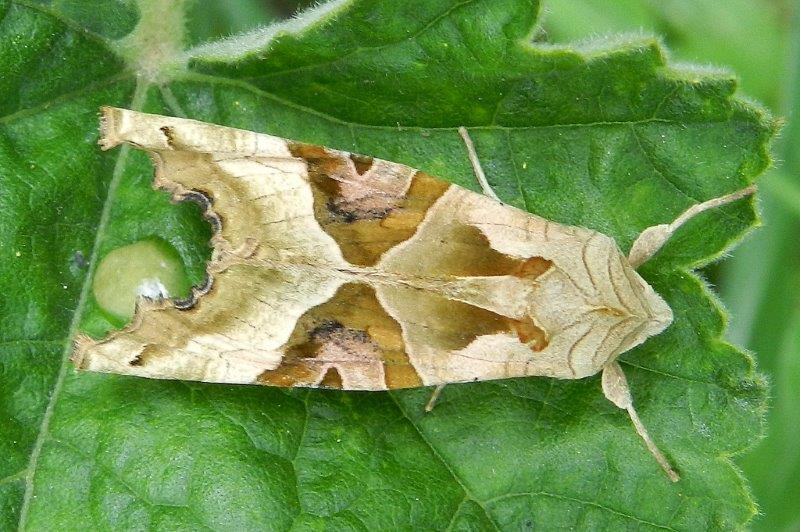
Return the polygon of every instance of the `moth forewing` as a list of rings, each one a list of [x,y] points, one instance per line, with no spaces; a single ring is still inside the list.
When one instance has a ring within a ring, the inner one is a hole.
[[[156,163],[156,185],[178,198],[199,193],[213,200],[208,216],[221,221],[213,240],[215,253],[210,266],[213,290],[187,310],[168,305],[146,306],[129,328],[79,352],[82,367],[156,377],[225,382],[320,386],[328,371],[337,373],[344,389],[381,389],[535,375],[574,379],[598,373],[608,361],[666,327],[671,319],[670,309],[631,267],[611,238],[588,229],[557,224],[400,165],[251,132],[117,109],[104,109],[102,145],[107,148],[124,141],[151,153]],[[251,244],[252,253],[236,253]],[[368,367],[370,378],[358,373]],[[335,332],[325,324],[340,324]]]
[[[73,359],[78,368],[158,378],[357,390],[381,390],[536,375],[571,379],[596,374],[614,362],[620,354],[660,332],[673,320],[668,305],[636,272],[611,238],[588,229],[557,224],[401,165],[243,130],[113,108],[103,108],[101,145],[105,150],[123,142],[150,153],[156,165],[155,185],[177,198],[208,197],[206,216],[215,224],[209,284],[180,306],[168,301],[141,304],[131,324],[101,340],[78,337]]]

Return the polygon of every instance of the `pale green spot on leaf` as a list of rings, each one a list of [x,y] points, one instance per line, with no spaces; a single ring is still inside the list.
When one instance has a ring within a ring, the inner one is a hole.
[[[185,297],[190,287],[183,263],[177,251],[169,243],[154,239],[139,242],[115,249],[107,254],[98,265],[94,277],[92,287],[93,294],[100,307],[116,317],[127,320],[133,316],[137,299],[141,297],[152,299]]]

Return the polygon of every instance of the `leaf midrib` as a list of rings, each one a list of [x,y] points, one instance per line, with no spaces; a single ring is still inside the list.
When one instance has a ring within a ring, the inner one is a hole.
[[[123,145],[117,158],[101,213],[89,262],[88,269],[65,341],[59,368],[38,432],[24,476],[25,486],[19,517],[19,530],[25,530],[35,488],[34,479],[40,457],[49,432],[49,426],[68,372],[70,355],[72,350],[72,340],[76,334],[89,297],[91,282],[98,258],[100,248],[109,220],[117,189],[121,179],[130,148]],[[137,110],[142,108],[149,85],[138,79],[131,102],[131,108]]]

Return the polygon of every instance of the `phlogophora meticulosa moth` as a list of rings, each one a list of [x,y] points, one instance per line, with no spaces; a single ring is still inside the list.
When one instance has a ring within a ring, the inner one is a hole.
[[[606,397],[629,413],[638,433],[673,481],[678,478],[639,421],[617,356],[669,327],[673,312],[634,269],[653,255],[683,222],[698,213],[753,193],[753,187],[694,206],[674,222],[645,230],[625,258],[612,238],[589,229],[558,224],[399,164],[251,132],[193,121],[104,107],[101,146],[107,150],[123,142],[149,152],[156,165],[155,186],[171,193],[174,198],[199,200],[215,229],[207,282],[184,300],[141,300],[131,324],[99,341],[78,335],[72,361],[81,369],[157,378],[282,386],[326,387],[348,390],[384,390],[434,385],[463,382],[530,376],[576,379],[603,372],[602,387]],[[477,176],[485,191],[490,192],[466,129],[460,132]]]

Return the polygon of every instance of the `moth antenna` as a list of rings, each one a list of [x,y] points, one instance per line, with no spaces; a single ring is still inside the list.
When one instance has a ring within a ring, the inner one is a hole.
[[[756,193],[757,188],[754,184],[738,191],[691,206],[672,222],[668,224],[662,224],[646,228],[637,238],[634,242],[629,253],[628,260],[633,267],[637,268],[652,258],[681,226],[696,216],[708,210],[719,207]]]
[[[440,395],[446,384],[438,384],[432,393],[430,398],[426,404],[425,408],[425,412],[429,412],[432,411]]]
[[[677,482],[680,478],[650,436],[640,419],[633,405],[629,387],[624,373],[618,362],[614,361],[605,366],[602,375],[602,387],[605,397],[618,407],[627,411],[636,431],[642,439],[650,452],[672,482]]]
[[[495,193],[489,184],[479,160],[472,140],[466,128],[460,125],[458,132],[462,139],[467,149],[469,159],[473,169],[475,176],[481,187],[484,194],[493,199],[499,202],[501,202],[500,198]]]

